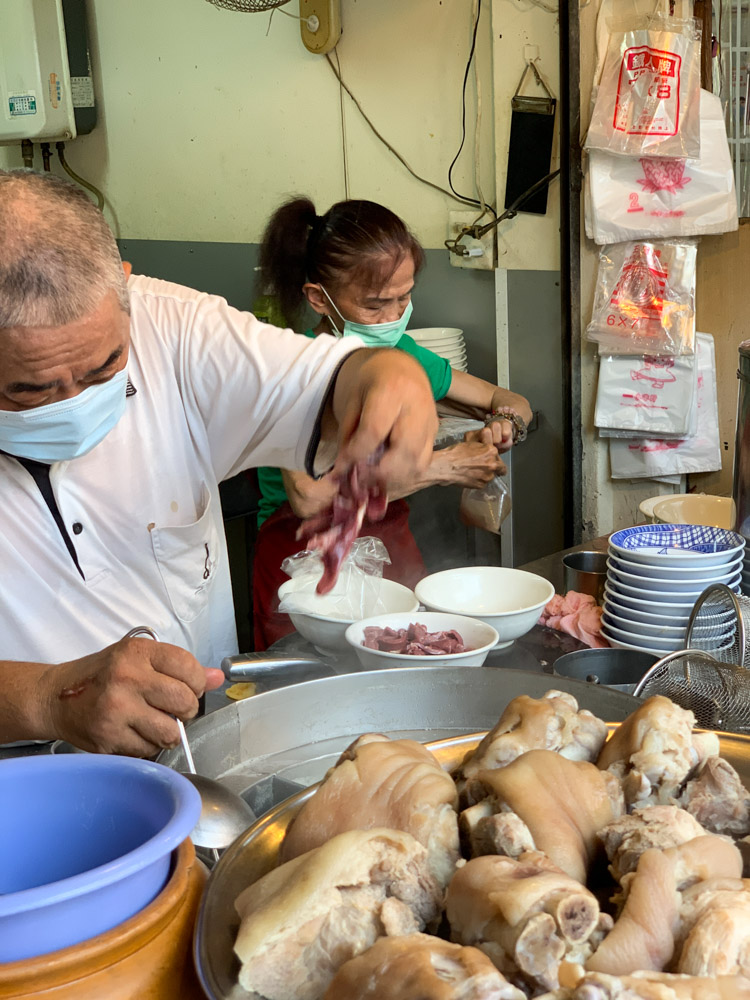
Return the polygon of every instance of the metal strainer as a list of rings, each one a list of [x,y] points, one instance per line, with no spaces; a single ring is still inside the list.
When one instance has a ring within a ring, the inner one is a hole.
[[[237,12],[261,12],[273,9],[284,5],[290,0],[207,0],[217,7]]]
[[[642,677],[634,691],[635,697],[665,696],[681,707],[695,713],[697,727],[736,733],[750,734],[750,672],[737,665],[718,662],[711,654],[701,650],[687,649],[672,653],[658,661]]]
[[[707,651],[720,661],[744,667],[750,659],[748,644],[750,637],[750,599],[736,594],[725,584],[716,584],[707,588],[697,599],[689,618],[684,641],[685,648]]]

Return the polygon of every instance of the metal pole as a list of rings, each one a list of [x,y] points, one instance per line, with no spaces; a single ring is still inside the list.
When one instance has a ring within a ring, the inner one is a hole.
[[[561,89],[560,134],[561,160],[561,327],[563,368],[562,377],[564,424],[564,538],[566,547],[580,543],[582,534],[582,447],[581,424],[581,367],[580,250],[581,232],[580,219],[581,197],[580,102],[580,34],[578,0],[562,1],[559,6],[559,52]]]

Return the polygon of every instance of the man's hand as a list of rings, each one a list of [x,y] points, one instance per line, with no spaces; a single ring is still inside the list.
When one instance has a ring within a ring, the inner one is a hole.
[[[344,474],[354,463],[366,461],[383,444],[385,451],[379,465],[379,472],[385,482],[402,482],[422,476],[430,462],[438,421],[430,384],[421,366],[410,356],[396,349],[377,350],[369,348],[354,353],[344,362],[337,379],[333,397],[333,413],[338,425],[338,451],[334,474]]]
[[[70,662],[48,667],[40,679],[39,687],[43,693],[47,726],[58,736],[85,750],[139,756],[150,756],[179,742],[178,728],[173,716],[186,720],[194,717],[198,709],[198,699],[206,690],[220,686],[224,679],[221,670],[204,669],[190,653],[178,647],[144,638],[127,638],[99,652]]]

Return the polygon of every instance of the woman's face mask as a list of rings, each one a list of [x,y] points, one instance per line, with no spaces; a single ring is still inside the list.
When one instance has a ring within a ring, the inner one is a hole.
[[[404,334],[413,311],[413,306],[410,299],[400,318],[391,322],[372,324],[366,324],[345,320],[340,311],[323,286],[319,286],[340,319],[341,329],[332,316],[327,317],[337,336],[345,336],[357,335],[367,346],[376,347],[394,347]]]
[[[127,377],[127,369],[122,369],[107,381],[87,388],[73,398],[20,411],[0,411],[0,449],[8,454],[47,463],[70,460],[86,454],[99,444],[120,419],[125,409]]]

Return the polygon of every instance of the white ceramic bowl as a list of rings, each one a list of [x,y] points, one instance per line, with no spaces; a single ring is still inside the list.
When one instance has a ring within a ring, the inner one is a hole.
[[[469,616],[480,620],[495,628],[499,636],[498,646],[506,646],[529,631],[537,623],[541,611],[555,593],[553,585],[541,576],[512,568],[487,566],[474,566],[447,570],[427,576],[416,585],[415,592],[420,602],[430,610]]]
[[[602,634],[613,647],[618,648],[649,652],[662,657],[673,650],[666,650],[662,647],[649,644],[646,640],[642,643],[627,641],[620,639],[604,627],[602,627]],[[678,645],[675,649],[679,649]]]
[[[463,330],[459,328],[419,328],[415,329],[407,329],[407,334],[418,343],[435,340],[448,339],[455,341],[463,338]]]
[[[671,625],[665,625],[653,624],[628,618],[618,612],[617,607],[605,599],[603,606],[604,613],[603,617],[616,628],[642,636],[652,636],[656,638],[673,639],[684,638],[687,623],[681,626],[675,625],[673,621]]]
[[[708,575],[713,576],[733,573],[745,566],[742,557],[738,555],[732,560],[714,567],[691,567],[675,566],[668,559],[654,564],[639,563],[625,558],[617,554],[610,547],[609,552],[609,561],[614,569],[641,577],[645,583],[650,578],[657,578],[673,580],[693,580],[700,579]]]
[[[615,568],[611,559],[607,563],[608,576],[613,578],[619,584],[623,584],[627,588],[633,589],[635,597],[640,590],[646,598],[653,593],[672,593],[699,594],[712,584],[721,583],[729,585],[732,580],[736,582],[740,571],[738,567],[727,573],[717,574],[711,574],[707,571],[703,577],[687,580],[674,579],[666,577],[641,577]]]
[[[380,615],[351,624],[346,631],[346,641],[356,654],[362,666],[368,669],[378,669],[392,667],[456,666],[482,666],[489,652],[498,641],[497,630],[475,618],[451,614],[419,611],[398,614]],[[362,645],[365,628],[369,626],[397,629],[406,628],[413,623],[423,624],[431,632],[455,629],[470,649],[464,653],[425,655],[413,655],[374,650]]]
[[[656,637],[626,630],[617,627],[615,623],[608,620],[608,616],[602,615],[602,633],[609,641],[612,637],[635,646],[641,646],[660,651],[665,653],[684,648],[684,635],[671,637]]]
[[[691,496],[696,494],[672,494],[667,493],[648,498],[639,504],[639,510],[644,517],[647,523],[654,523],[654,508],[656,504],[666,499],[672,499],[687,496]]]
[[[689,495],[662,498],[653,508],[654,521],[659,523],[706,525],[731,530],[735,519],[735,506],[732,498],[707,495]]]
[[[612,617],[620,620],[621,624],[617,626],[630,631],[648,630],[648,634],[656,634],[666,629],[674,629],[684,634],[690,614],[688,609],[685,614],[677,615],[673,614],[663,615],[642,611],[634,610],[623,605],[610,592],[606,592],[603,603],[603,607]],[[698,626],[696,630],[697,634],[711,631],[712,626]],[[720,620],[729,624],[731,620],[731,614],[726,612]],[[657,632],[650,633],[650,629],[656,629]],[[663,634],[672,634],[668,631]]]
[[[633,597],[620,591],[620,589],[609,583],[605,587],[605,596],[633,610],[666,616],[688,618],[696,602],[684,595],[680,595],[683,599],[679,601],[667,602],[658,602],[658,608],[653,600]]]
[[[349,647],[345,635],[347,629],[356,619],[335,617],[327,613],[331,606],[331,601],[328,595],[314,595],[315,604],[320,606],[320,613],[290,613],[291,621],[297,631],[323,653],[346,651]],[[372,601],[366,609],[368,616],[381,613],[385,614],[402,612],[413,613],[417,611],[419,602],[411,590],[396,582],[380,578],[372,578],[373,588]],[[286,595],[294,592],[304,585],[298,580],[291,579],[280,586],[278,593],[280,599]]]
[[[733,561],[740,555],[744,554],[745,540],[740,534],[709,526],[658,524],[653,524],[622,529],[610,535],[609,544],[616,554],[630,560],[654,565],[667,561],[677,566],[714,566]]]
[[[696,588],[692,590],[666,588],[663,590],[649,589],[642,587],[633,587],[618,580],[609,578],[610,586],[614,593],[634,599],[654,602],[659,604],[670,603],[679,603],[690,601],[694,604],[706,588],[717,582],[724,583],[736,593],[740,583],[741,575],[739,573],[728,579],[714,580],[704,584],[698,584]]]

